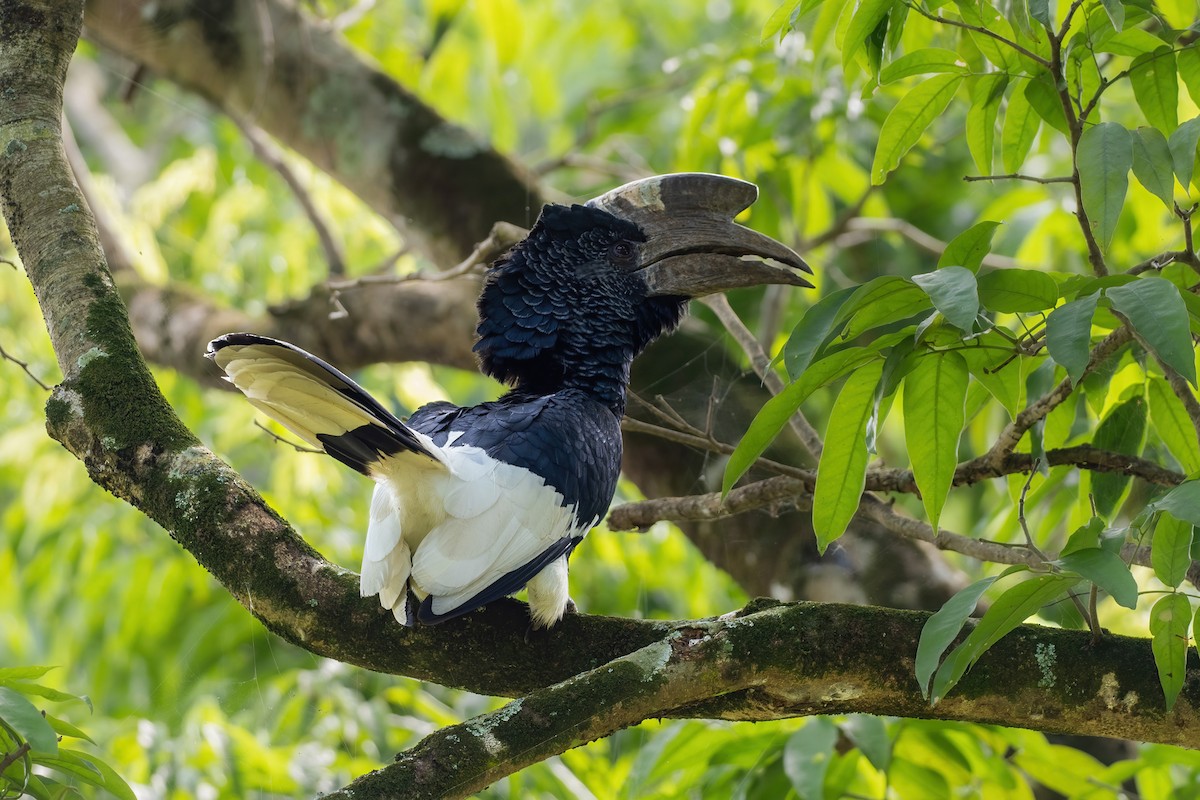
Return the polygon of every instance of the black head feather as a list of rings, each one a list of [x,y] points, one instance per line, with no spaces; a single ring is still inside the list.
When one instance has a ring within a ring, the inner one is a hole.
[[[686,298],[649,296],[645,280],[639,272],[639,248],[647,239],[640,227],[600,209],[583,206],[547,205],[527,238],[490,268],[478,305],[480,317],[476,349],[484,372],[502,381],[531,392],[546,393],[569,387],[585,389],[614,409],[622,409],[630,361],[656,337],[678,325],[686,306]]]

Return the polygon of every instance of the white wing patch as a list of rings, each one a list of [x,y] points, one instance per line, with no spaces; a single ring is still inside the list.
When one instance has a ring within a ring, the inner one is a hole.
[[[563,507],[561,494],[529,470],[500,462],[473,446],[437,447],[449,472],[425,470],[403,458],[385,458],[371,471],[377,481],[364,556],[361,589],[363,596],[379,594],[381,603],[403,620],[405,593],[400,589],[406,581],[420,598],[432,594],[432,612],[441,615],[457,609],[512,572],[528,564],[564,537],[581,537],[591,525],[577,529],[573,507]],[[568,600],[565,557],[554,560],[529,582],[532,617],[538,626],[550,626],[562,616]]]

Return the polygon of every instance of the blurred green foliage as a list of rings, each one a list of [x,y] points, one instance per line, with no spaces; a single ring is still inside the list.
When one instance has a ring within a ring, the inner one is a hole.
[[[981,220],[1004,220],[991,234],[992,250],[1030,268],[1087,275],[1086,256],[1066,196],[1023,183],[963,183],[961,176],[978,172],[979,141],[965,147],[970,90],[965,88],[918,133],[886,182],[871,191],[873,162],[886,118],[915,84],[912,74],[878,72],[882,62],[936,46],[967,53],[962,74],[985,69],[989,42],[928,24],[892,25],[848,55],[842,46],[860,8],[913,16],[903,3],[737,0],[582,3],[564,0],[408,0],[375,5],[345,31],[349,41],[443,112],[546,174],[552,186],[580,198],[648,171],[706,170],[747,177],[763,188],[748,222],[787,241],[816,241],[806,257],[819,266],[817,295],[775,295],[776,309],[745,292],[734,303],[781,352],[790,327],[817,298],[885,274],[907,278],[932,270],[937,260],[885,226],[845,228],[837,238],[818,239],[848,215],[904,223],[948,242]],[[48,394],[9,362],[1,362],[0,433],[0,667],[57,664],[42,683],[92,697],[94,712],[74,703],[60,712],[95,742],[78,746],[114,768],[142,797],[205,800],[307,796],[342,785],[438,728],[497,706],[499,701],[323,661],[272,637],[159,528],[91,484],[81,465],[44,434],[42,409]],[[530,768],[489,789],[484,796],[529,798],[1032,797],[1030,777],[1070,797],[1117,798],[1128,780],[1142,798],[1200,797],[1200,756],[1155,745],[1111,766],[1033,733],[971,725],[850,717],[753,725],[712,722],[650,722]],[[132,102],[119,103],[128,69],[85,43],[78,58],[106,77],[105,106],[148,162],[150,179],[130,189],[119,182],[98,152],[85,147],[105,203],[117,212],[145,279],[185,283],[224,303],[253,312],[303,294],[327,275],[317,236],[280,178],[256,160],[235,126],[163,81],[135,87]],[[187,425],[241,471],[327,558],[354,567],[361,553],[369,485],[332,461],[293,451],[253,427],[254,411],[239,397],[200,389],[189,379],[158,369],[158,383]],[[725,613],[746,601],[742,592],[667,525],[643,535],[594,531],[572,565],[572,597],[588,612],[676,619]],[[368,273],[399,248],[397,234],[346,191],[302,162],[294,164],[345,246],[352,274]],[[49,383],[56,367],[30,287],[18,270],[0,266],[0,345]],[[495,394],[497,387],[474,375],[410,364],[366,369],[359,376],[367,387],[409,409],[438,395],[469,403]],[[1132,181],[1124,209],[1107,230],[1111,263],[1132,264],[1178,240],[1179,229],[1151,189]],[[1014,479],[953,491],[939,515],[945,528],[1009,542],[1017,537]],[[1029,497],[1038,536],[1056,540],[1086,521],[1075,476],[1053,472],[1035,482]],[[1069,152],[1048,127],[1030,139],[991,118],[1000,162],[1010,164],[1019,145],[1047,176],[1069,171]],[[1077,409],[1089,423],[1106,417],[1147,374],[1131,356]],[[981,452],[1007,418],[1003,409],[969,393],[966,446]],[[878,454],[893,463],[907,463],[900,425],[879,431]],[[1134,90],[1122,84],[1109,95],[1116,120],[1136,125]],[[804,409],[822,430],[837,393],[828,387],[814,392]],[[1062,442],[1078,432],[1074,408],[1047,421],[1047,436]],[[1108,609],[1106,626],[1145,631],[1146,617]],[[1084,2],[1086,18],[1123,6],[1137,22],[1141,3]],[[311,7],[331,19],[356,7],[346,0],[322,0]],[[1149,441],[1144,455],[1171,462],[1172,444]],[[1178,118],[1195,115],[1194,98],[1180,93]],[[1023,372],[1009,410],[1025,402]],[[622,484],[618,500],[636,498],[636,488]],[[901,503],[918,516],[922,505],[911,497]]]

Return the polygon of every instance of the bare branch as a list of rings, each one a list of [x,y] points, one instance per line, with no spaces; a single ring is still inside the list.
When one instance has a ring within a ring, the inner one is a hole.
[[[835,242],[840,246],[849,246],[853,244],[846,238],[854,234],[883,232],[899,234],[926,251],[939,256],[946,251],[947,243],[927,233],[906,220],[895,218],[858,217],[848,221],[845,226],[845,231]],[[984,256],[982,264],[987,267],[999,269],[1017,268],[1021,266],[1020,262],[1005,256],[990,253]]]
[[[1045,177],[1034,176],[1018,173],[1010,173],[999,175],[968,175],[963,177],[964,182],[988,182],[1000,180],[1015,180],[1031,182],[1040,184],[1073,183],[1073,178],[1069,176]]]
[[[6,351],[2,345],[0,345],[0,359],[6,360],[15,364],[25,372],[27,376],[35,382],[43,390],[50,391],[52,387],[41,380],[32,372],[27,362],[18,359]]]

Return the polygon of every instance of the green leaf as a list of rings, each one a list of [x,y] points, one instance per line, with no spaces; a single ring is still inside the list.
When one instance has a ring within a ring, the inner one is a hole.
[[[1083,549],[1092,548],[1100,546],[1101,536],[1105,527],[1104,520],[1099,517],[1092,516],[1088,523],[1076,529],[1069,537],[1062,550],[1060,555],[1066,555]]]
[[[1193,538],[1193,527],[1191,523],[1179,520],[1168,514],[1160,514],[1156,525],[1151,550],[1151,564],[1158,579],[1170,588],[1176,588],[1182,583],[1191,564],[1190,550]]]
[[[885,18],[893,5],[893,0],[862,0],[855,11],[851,19],[842,44],[842,57],[843,69],[848,69],[855,56],[868,38]]]
[[[871,415],[875,390],[882,373],[883,362],[875,360],[850,375],[834,403],[825,437],[825,446],[819,461],[813,499],[813,524],[819,551],[824,553],[829,544],[842,535],[858,507],[865,483],[865,474],[868,458],[865,438],[867,422]]]
[[[1097,53],[1111,53],[1124,56],[1135,57],[1152,52],[1164,44],[1163,40],[1139,28],[1128,28],[1124,30],[1102,38],[1091,48]]]
[[[65,736],[83,740],[93,744],[96,744],[87,734],[75,726],[61,719],[47,713],[43,716],[59,736]]]
[[[1133,139],[1133,152],[1132,167],[1134,175],[1145,188],[1159,198],[1169,210],[1173,209],[1174,183],[1174,168],[1170,149],[1165,136],[1156,128],[1140,127]]]
[[[880,717],[868,714],[850,714],[841,725],[842,732],[854,743],[876,770],[886,773],[891,762],[893,743],[886,724]]]
[[[726,466],[723,482],[723,493],[727,493],[738,480],[777,436],[791,417],[812,392],[873,360],[882,367],[882,359],[866,348],[851,347],[836,352],[812,364],[803,375],[765,403],[736,447]]]
[[[1135,99],[1150,123],[1165,134],[1173,132],[1178,124],[1177,108],[1178,96],[1178,82],[1175,55],[1171,46],[1163,45],[1152,52],[1136,57],[1131,66],[1129,77],[1133,88]]]
[[[995,643],[1035,613],[1044,605],[1058,597],[1079,581],[1077,577],[1050,574],[1031,578],[1012,587],[998,597],[966,638],[951,654],[937,671],[931,691],[931,701],[936,704]]]
[[[794,328],[783,350],[784,363],[788,374],[794,379],[800,376],[809,365],[815,353],[833,329],[835,320],[841,307],[855,293],[856,287],[846,287],[824,297],[805,312],[799,323]]]
[[[931,526],[937,531],[940,514],[950,490],[958,460],[958,443],[965,424],[965,401],[969,379],[966,361],[955,351],[945,351],[919,357],[915,367],[904,379],[904,415],[905,437],[914,475]]]
[[[1157,377],[1151,377],[1148,382],[1148,395],[1150,410],[1150,417],[1161,440],[1187,473],[1193,473],[1200,469],[1200,442],[1197,438],[1197,432],[1181,401],[1174,393],[1165,379]]]
[[[53,729],[35,706],[22,695],[10,688],[0,686],[0,720],[7,724],[24,740],[28,742],[34,752],[52,754],[58,751],[57,737]]]
[[[1028,0],[1029,14],[1043,26],[1048,32],[1055,33],[1054,28],[1049,9],[1049,0]]]
[[[872,185],[881,185],[889,173],[898,166],[901,159],[917,142],[931,122],[941,116],[949,104],[962,79],[960,74],[941,74],[920,82],[895,105],[885,120],[880,132],[871,172]]]
[[[1025,98],[1040,118],[1064,134],[1069,134],[1069,127],[1056,89],[1052,81],[1047,77],[1038,77],[1029,81],[1024,91]]]
[[[1181,186],[1186,190],[1190,183],[1193,174],[1197,145],[1200,140],[1200,117],[1196,117],[1183,123],[1168,136],[1168,143],[1171,154],[1175,174]]]
[[[1054,280],[1044,273],[1035,270],[1013,269],[999,269],[978,275],[979,298],[985,308],[1004,313],[1026,313],[1053,309],[1058,298],[1058,287]]]
[[[1191,46],[1180,49],[1176,55],[1178,72],[1193,102],[1200,105],[1200,48]]]
[[[1110,287],[1104,293],[1112,301],[1114,309],[1124,315],[1143,342],[1165,363],[1196,387],[1197,378],[1186,305],[1177,287],[1165,279],[1150,275],[1124,285]]]
[[[1116,406],[1100,423],[1093,438],[1093,446],[1106,451],[1135,456],[1140,455],[1145,434],[1147,415],[1147,404],[1142,396],[1138,395]],[[1116,472],[1106,472],[1092,471],[1091,482],[1097,515],[1110,520],[1131,481],[1130,476]]]
[[[927,294],[910,280],[896,276],[880,276],[858,287],[850,299],[843,304],[834,322],[834,327],[846,321],[846,328],[842,335],[846,339],[853,339],[871,328],[908,318],[930,308],[932,304]]]
[[[1097,547],[1082,549],[1060,557],[1055,563],[1064,569],[1078,574],[1109,594],[1119,605],[1131,609],[1137,608],[1138,587],[1128,565],[1117,555]]]
[[[824,782],[827,769],[834,754],[833,750],[838,738],[838,729],[829,719],[822,717],[809,717],[803,727],[788,738],[783,749],[783,768],[794,789],[802,800],[821,800],[824,796]]]
[[[121,800],[136,800],[135,794],[125,781],[108,765],[95,757],[75,750],[61,749],[57,757],[39,759],[40,763],[59,771],[73,775],[76,779],[93,786],[103,789]]]
[[[1183,685],[1185,677],[1189,625],[1193,619],[1190,604],[1185,595],[1173,593],[1165,596],[1155,603],[1150,614],[1149,626],[1152,637],[1152,649],[1161,684],[1164,690],[1166,709],[1171,710]]]
[[[1025,90],[1015,90],[1010,95],[1001,132],[1001,146],[1002,162],[1005,170],[1010,173],[1016,173],[1024,163],[1033,144],[1041,124],[1041,118],[1035,111],[1027,98]]]
[[[986,220],[977,223],[953,238],[947,245],[937,263],[938,269],[949,266],[960,266],[977,273],[981,265],[983,258],[990,252],[992,239],[995,231],[1002,223],[994,221]]]
[[[801,0],[790,0],[776,8],[765,24],[761,34],[761,42],[765,43],[778,34],[782,36],[791,26],[794,14],[800,5]]]
[[[1178,485],[1161,497],[1147,505],[1147,511],[1165,511],[1180,520],[1188,522],[1194,525],[1200,525],[1200,481],[1192,480]]]
[[[912,281],[928,294],[934,306],[951,324],[968,333],[972,330],[979,311],[979,301],[975,276],[969,269],[959,266],[947,266],[931,272],[913,276]]]
[[[924,698],[929,699],[929,683],[937,669],[942,655],[957,636],[975,609],[981,596],[999,577],[995,576],[982,579],[958,591],[936,612],[928,618],[922,629],[919,639],[915,661],[915,674]]]
[[[935,47],[916,50],[892,61],[880,71],[879,81],[881,85],[890,83],[903,78],[919,74],[942,73],[955,73],[963,75],[967,74],[968,68],[956,51]]]
[[[1085,130],[1081,136],[1077,150],[1077,162],[1080,178],[1083,205],[1101,247],[1107,249],[1120,216],[1128,186],[1128,174],[1132,165],[1132,138],[1128,130],[1116,123],[1101,123]]]
[[[1122,0],[1101,0],[1105,11],[1109,18],[1113,27],[1117,31],[1121,31],[1124,26],[1125,18],[1125,10]]]
[[[1066,369],[1073,384],[1078,384],[1090,360],[1092,319],[1099,299],[1099,293],[1093,293],[1056,308],[1047,318],[1046,326],[1047,346],[1051,357]]]
[[[966,136],[968,148],[977,167],[983,175],[992,174],[995,131],[1000,102],[1008,83],[1007,73],[994,72],[985,74],[976,79],[970,93],[970,105],[966,119]]]
[[[57,667],[51,666],[26,666],[24,667],[14,667],[0,668],[0,685],[6,685],[12,681],[21,680],[32,680],[41,677]]]

